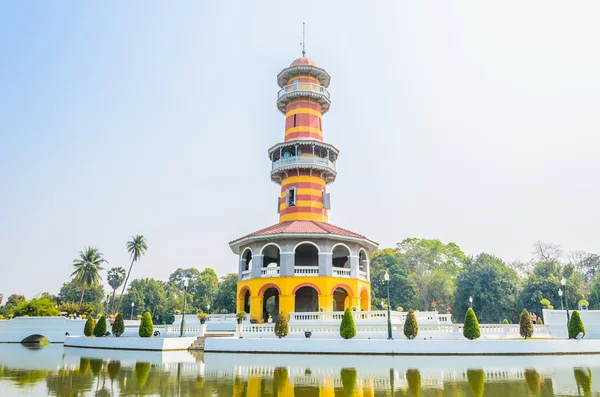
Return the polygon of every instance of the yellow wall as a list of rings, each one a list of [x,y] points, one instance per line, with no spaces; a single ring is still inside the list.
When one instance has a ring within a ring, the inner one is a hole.
[[[264,291],[272,285],[280,290],[279,305],[280,312],[288,313],[295,311],[295,298],[294,291],[303,286],[310,285],[318,291],[319,307],[326,311],[333,311],[333,292],[338,286],[347,290],[348,296],[344,306],[355,308],[359,310],[370,310],[370,282],[363,280],[346,278],[323,276],[304,277],[300,276],[293,276],[289,277],[282,277],[260,278],[239,281],[237,285],[237,311],[243,310],[245,290],[250,289],[250,318],[262,322],[262,312]],[[363,302],[361,302],[361,292],[364,288],[367,292],[363,294]],[[367,299],[366,305],[364,301],[365,295]]]

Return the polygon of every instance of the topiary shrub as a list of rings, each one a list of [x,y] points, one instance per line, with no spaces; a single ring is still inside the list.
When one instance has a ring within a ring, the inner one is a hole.
[[[107,329],[106,319],[103,315],[97,323],[94,329],[94,336],[98,337],[102,337],[105,336]]]
[[[477,318],[472,308],[469,308],[466,313],[464,323],[463,329],[463,333],[464,337],[470,340],[476,339],[480,337],[480,330]]]
[[[585,328],[579,313],[576,309],[572,314],[568,326],[568,331],[569,339],[575,339],[581,331],[585,337]]]
[[[520,315],[520,322],[519,320],[520,328],[520,335],[526,339],[532,336],[534,332],[534,327],[532,322],[530,313],[525,309],[523,309]]]
[[[124,325],[124,321],[122,316],[119,312],[116,317],[114,322],[112,326],[112,333],[115,337],[119,337],[123,334],[125,329]]]
[[[538,316],[536,322],[537,325],[542,325],[544,324],[543,319],[541,316]]]
[[[356,334],[356,329],[352,313],[349,308],[346,308],[343,317],[340,327],[340,335],[345,339],[349,339],[353,338]]]
[[[153,334],[153,325],[152,318],[149,312],[146,312],[142,317],[138,332],[139,336],[144,338],[151,337]]]
[[[287,315],[283,313],[279,313],[275,324],[274,331],[275,335],[279,338],[281,338],[287,336],[289,331],[288,319]]]
[[[88,337],[94,336],[93,335],[95,327],[96,324],[94,319],[91,317],[89,317],[86,321],[84,328],[84,335]]]
[[[508,320],[505,318],[504,320],[503,318],[502,324],[510,324]]]
[[[418,332],[418,325],[416,317],[413,310],[409,309],[404,325],[403,331],[405,336],[408,338],[406,339],[412,340],[417,336]]]

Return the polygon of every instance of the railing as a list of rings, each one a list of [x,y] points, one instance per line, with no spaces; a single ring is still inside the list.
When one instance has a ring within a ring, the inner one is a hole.
[[[336,169],[336,164],[328,159],[310,155],[305,156],[301,155],[297,156],[292,156],[284,158],[277,160],[272,163],[272,171],[278,168],[287,166],[314,165],[330,168],[335,171]]]
[[[208,317],[208,321],[211,322],[235,322],[237,319],[235,314],[209,314]]]
[[[251,277],[251,270],[246,270],[242,271],[242,279],[244,280],[246,279],[250,279]]]
[[[294,269],[294,275],[305,276],[312,276],[317,275],[319,274],[319,270],[318,266],[295,266]]]
[[[298,83],[294,83],[283,87],[278,93],[278,100],[287,94],[297,92],[311,92],[319,94],[330,100],[330,94],[326,88],[317,84],[311,83]]]
[[[349,278],[351,273],[351,269],[347,268],[345,268],[333,267],[333,276],[336,277],[342,277]]]
[[[265,268],[261,268],[261,277],[279,277],[280,273],[280,267],[269,267]]]
[[[361,279],[365,280],[369,279],[367,277],[367,272],[365,271],[359,270],[358,272],[360,280]]]
[[[315,322],[313,321],[328,322],[338,322],[342,320],[344,313],[343,311],[332,312],[290,312],[290,322],[304,322],[308,321]],[[357,321],[363,322],[368,321],[375,321],[382,322],[387,321],[387,311],[352,311],[353,318]],[[390,315],[393,323],[403,323],[403,313],[392,311]]]

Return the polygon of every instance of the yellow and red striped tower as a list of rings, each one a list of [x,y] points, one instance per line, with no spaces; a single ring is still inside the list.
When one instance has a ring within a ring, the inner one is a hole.
[[[279,222],[300,220],[328,222],[329,197],[325,187],[336,179],[336,162],[339,150],[323,141],[323,116],[329,109],[331,103],[328,88],[330,81],[330,76],[325,70],[318,67],[312,59],[301,57],[292,62],[290,66],[281,71],[277,77],[278,83],[281,88],[278,94],[277,103],[278,108],[285,116],[285,128],[284,141],[269,149],[269,156],[272,162],[271,176],[273,181],[281,185],[281,193],[279,199]]]

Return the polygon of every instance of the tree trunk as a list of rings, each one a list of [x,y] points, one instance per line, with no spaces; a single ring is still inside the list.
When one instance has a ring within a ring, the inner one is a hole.
[[[85,288],[85,286],[83,286],[82,289],[82,291],[79,306],[80,304],[80,310],[81,312],[81,307],[83,300]]]
[[[123,287],[121,295],[120,295],[118,303],[115,308],[118,312],[120,310],[120,306],[128,280],[129,279],[133,264],[134,264],[134,260],[132,259],[129,270],[128,271],[126,279],[123,285]]]
[[[114,313],[114,308],[116,288],[114,290],[113,288],[112,303],[111,301],[110,312],[111,314]]]

